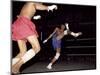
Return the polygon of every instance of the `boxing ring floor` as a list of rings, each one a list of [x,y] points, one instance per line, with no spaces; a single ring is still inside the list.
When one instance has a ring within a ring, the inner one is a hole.
[[[60,58],[53,66],[54,67],[50,70],[45,67],[49,64],[50,60],[45,61],[47,60],[38,61],[35,63],[34,63],[31,65],[25,68],[21,71],[21,74],[36,73],[49,72],[53,72],[66,71],[70,71],[85,70],[91,70],[96,69],[96,61],[95,57],[97,56],[93,55],[82,55],[84,56],[78,55],[80,56],[76,56],[70,55],[72,56],[69,55],[66,60],[64,58],[64,60]]]
[[[74,40],[67,41],[67,49],[66,47],[62,48],[61,56],[60,57],[53,66],[54,67],[50,70],[45,67],[49,64],[55,53],[53,52],[52,51],[48,45],[48,44],[42,46],[42,50],[33,58],[22,66],[20,70],[20,73],[23,74],[39,73],[50,72],[55,72],[68,71],[72,71],[87,70],[95,70],[96,68],[96,48],[95,39],[90,39],[86,40],[82,39],[81,40],[79,39],[76,41],[72,41]]]

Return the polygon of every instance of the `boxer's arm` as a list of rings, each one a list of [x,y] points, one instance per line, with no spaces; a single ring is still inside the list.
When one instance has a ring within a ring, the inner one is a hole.
[[[50,34],[48,38],[43,41],[43,43],[45,43],[54,35],[57,30],[57,27],[52,34]]]
[[[41,3],[35,3],[35,6],[37,10],[48,10],[48,6],[44,5]]]
[[[51,11],[49,10],[53,11],[54,9],[57,10],[57,5],[53,5],[49,6],[44,5],[41,3],[35,3],[35,6],[37,10],[44,10]]]
[[[54,35],[57,30],[57,29],[56,27],[52,34],[51,33],[47,39],[48,40]]]
[[[65,23],[66,30],[64,30],[64,35],[66,35],[70,34],[70,31],[68,23]]]
[[[65,23],[66,30],[69,30],[69,24],[67,23]]]

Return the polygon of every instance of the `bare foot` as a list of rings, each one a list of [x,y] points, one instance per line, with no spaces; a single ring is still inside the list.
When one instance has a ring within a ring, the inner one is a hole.
[[[12,59],[12,66],[16,64],[25,53],[18,53],[20,54],[16,54],[18,55]]]
[[[16,64],[12,66],[12,73],[17,74],[19,73],[20,67],[21,67],[23,63],[22,64],[21,58]]]
[[[12,70],[13,75],[14,74],[18,74],[19,73],[19,69],[13,67]]]

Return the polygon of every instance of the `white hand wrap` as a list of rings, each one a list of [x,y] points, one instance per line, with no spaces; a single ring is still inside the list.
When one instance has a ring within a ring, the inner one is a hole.
[[[31,59],[31,58],[35,56],[36,53],[35,52],[33,49],[29,49],[31,50],[28,50],[22,58],[23,62],[25,63]]]
[[[39,15],[35,16],[32,18],[36,20],[41,19],[41,16]]]
[[[53,11],[54,9],[57,10],[57,5],[50,5],[52,6],[48,6],[48,11],[51,11],[49,10]]]
[[[48,40],[44,40],[43,43],[46,43],[47,41]]]
[[[60,55],[60,53],[56,53],[55,57],[56,61],[59,57]]]
[[[64,32],[64,35],[67,35],[68,33],[68,31],[66,29]]]
[[[69,27],[67,22],[65,25],[67,30],[69,30]]]

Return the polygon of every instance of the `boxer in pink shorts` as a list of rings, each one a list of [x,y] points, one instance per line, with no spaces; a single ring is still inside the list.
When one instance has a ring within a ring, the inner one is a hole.
[[[36,30],[35,25],[31,20],[32,17],[34,17],[34,15],[36,12],[36,10],[44,10],[51,11],[49,10],[54,11],[52,10],[57,9],[57,6],[56,5],[46,6],[41,3],[27,2],[22,8],[20,14],[18,16],[17,20],[13,23],[12,28],[12,40],[17,41],[19,48],[19,54],[15,57],[12,59],[12,73],[17,74],[15,73],[19,73],[20,67],[25,63],[34,57],[40,50],[40,45],[38,39],[38,35]],[[26,40],[31,44],[32,48],[29,50],[27,50],[26,44]]]
[[[31,20],[23,16],[20,16],[13,24],[12,30],[13,32],[12,39],[16,41],[20,39],[22,40],[27,39],[25,38],[32,35],[36,35],[38,38],[38,33],[37,33],[35,25],[32,21],[31,23]]]

